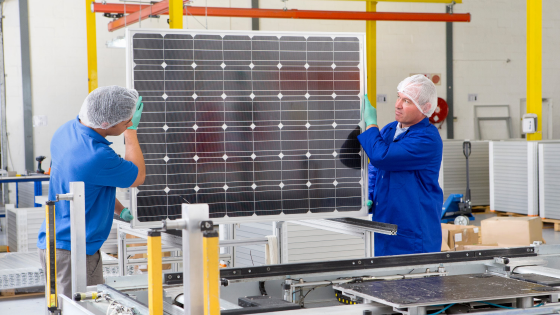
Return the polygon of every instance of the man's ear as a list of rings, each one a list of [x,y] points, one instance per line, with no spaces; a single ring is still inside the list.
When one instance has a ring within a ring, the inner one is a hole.
[[[422,114],[426,113],[427,112],[428,112],[431,107],[431,103],[429,102],[425,103],[422,107]]]

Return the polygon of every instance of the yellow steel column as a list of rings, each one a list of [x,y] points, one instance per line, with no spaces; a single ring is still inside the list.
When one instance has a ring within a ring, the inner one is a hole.
[[[182,29],[183,27],[183,0],[169,0],[169,25],[171,29]]]
[[[55,205],[54,201],[47,201],[45,206],[46,224],[46,249],[45,251],[46,255],[45,260],[47,269],[45,272],[47,285],[45,289],[46,295],[46,302],[49,313],[55,313],[58,309],[58,299],[57,276],[56,249],[56,234]]]
[[[148,299],[150,315],[163,315],[163,299],[162,276],[162,257],[161,236],[161,232],[153,231],[149,231],[147,240],[148,254],[148,276],[149,294]]]
[[[214,231],[204,232],[203,241],[203,271],[204,281],[203,285],[204,299],[204,315],[220,315],[219,292],[219,240],[218,233]]]
[[[366,21],[366,38],[367,68],[367,89],[366,93],[372,105],[376,107],[376,64],[376,21]],[[377,2],[373,1],[366,1],[366,12],[375,12],[376,8]]]
[[[88,69],[88,91],[90,92],[94,90],[98,87],[97,56],[96,37],[96,21],[95,14],[92,10],[92,4],[95,0],[86,0],[86,18],[87,40],[87,47]]]
[[[527,113],[537,114],[537,132],[532,134],[527,134],[527,140],[531,141],[536,140],[542,140],[542,55],[542,0],[527,0]]]

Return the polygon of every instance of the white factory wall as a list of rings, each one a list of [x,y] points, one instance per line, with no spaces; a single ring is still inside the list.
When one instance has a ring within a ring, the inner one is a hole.
[[[455,5],[455,12],[471,12],[472,23],[454,23],[455,111],[455,138],[474,138],[473,119],[473,105],[510,104],[515,132],[519,129],[519,103],[526,93],[526,70],[525,65],[526,25],[525,0],[464,0],[464,4]],[[48,115],[48,125],[34,128],[34,155],[50,155],[49,144],[53,134],[60,125],[76,116],[87,93],[87,64],[85,6],[84,1],[60,0],[55,7],[47,1],[29,0],[33,111],[33,115]],[[442,73],[442,85],[437,87],[439,95],[445,99],[445,23],[393,22],[377,22],[377,93],[389,96],[387,103],[378,104],[380,126],[394,120],[393,111],[398,81],[412,73]],[[24,170],[22,118],[21,70],[18,0],[6,0],[4,4],[4,33],[7,99],[7,117],[11,158],[9,166],[20,172]],[[560,50],[560,17],[556,14],[560,9],[560,1],[543,0],[543,96],[560,102],[560,89],[555,88],[560,81],[560,62],[556,52]],[[123,49],[107,49],[104,42],[124,34],[122,30],[111,33],[107,31],[108,19],[97,13],[97,35],[99,86],[114,84],[125,86],[125,53]],[[355,21],[287,20],[261,19],[261,30],[310,31],[365,31],[365,22]],[[251,28],[251,20],[247,18],[220,18],[188,17],[184,27],[202,29],[207,24],[209,29],[247,30]],[[296,0],[287,2],[288,9],[337,10],[364,11],[366,3],[359,1],[312,1]],[[445,12],[445,4],[378,3],[377,11],[412,12]],[[208,5],[226,7],[250,7],[250,0],[209,0]],[[160,18],[142,22],[141,28],[167,28],[166,15]],[[282,8],[284,4],[278,0],[261,0],[261,8]],[[123,154],[122,138],[113,138],[117,152]],[[468,93],[478,93],[478,102],[467,102]],[[556,106],[553,121],[560,119],[560,106]],[[555,138],[560,138],[560,124],[554,127]],[[194,5],[204,5],[205,1],[197,0]],[[446,125],[440,130],[444,139]],[[51,161],[47,157],[46,166]]]

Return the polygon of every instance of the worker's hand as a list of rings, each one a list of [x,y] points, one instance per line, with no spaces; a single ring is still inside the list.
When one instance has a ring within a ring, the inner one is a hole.
[[[131,211],[127,208],[125,208],[121,211],[120,216],[120,218],[128,222],[130,221],[134,218],[130,212]]]
[[[372,204],[373,206],[373,201],[372,200],[368,200],[366,204],[369,210],[370,208],[371,210]]]
[[[127,128],[130,129],[137,130],[138,125],[140,121],[143,109],[142,96],[140,96],[135,107],[136,107],[135,113],[134,113],[131,122],[132,120],[133,125]]]
[[[377,113],[376,108],[372,106],[366,93],[364,101],[362,104],[361,113],[362,111],[362,119],[359,124],[359,125],[362,130],[362,132],[365,131],[368,126],[373,125],[377,125]]]

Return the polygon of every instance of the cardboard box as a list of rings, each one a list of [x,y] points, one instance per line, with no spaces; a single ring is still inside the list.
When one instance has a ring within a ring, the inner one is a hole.
[[[479,244],[478,240],[478,236],[479,228],[475,226],[465,226],[450,224],[441,224],[442,230],[442,239],[447,239],[447,243],[450,249],[450,250],[454,251],[458,247],[462,245],[475,245]]]
[[[530,245],[535,241],[543,241],[542,234],[542,221],[540,217],[493,217],[482,221],[481,222],[482,231],[481,236],[481,240],[482,244],[497,244],[501,246],[526,246]]]

